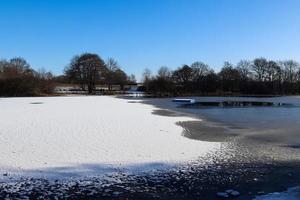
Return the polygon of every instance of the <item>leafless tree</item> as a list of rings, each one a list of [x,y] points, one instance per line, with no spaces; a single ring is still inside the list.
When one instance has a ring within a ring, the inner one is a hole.
[[[152,78],[152,74],[150,69],[146,68],[145,70],[144,68],[144,71],[142,75],[142,80],[144,85],[146,89],[147,92],[149,89],[149,82],[150,82]]]
[[[254,60],[252,66],[252,70],[253,70],[258,81],[264,81],[265,79],[267,69],[268,61],[264,58],[258,58]]]
[[[105,78],[106,82],[108,85],[108,90],[111,91],[112,89],[112,85],[114,81],[114,76],[117,70],[120,70],[120,68],[116,60],[112,58],[108,58],[106,62],[106,66],[107,70],[105,74]]]
[[[82,90],[86,90],[87,89],[89,94],[92,94],[95,90],[95,85],[97,81],[101,78],[106,70],[106,66],[104,62],[97,54],[86,53],[79,56],[75,56],[71,61],[71,62],[67,68],[65,69],[65,73],[68,78],[73,81],[77,83],[80,83]]]
[[[290,60],[285,61],[281,62],[282,66],[283,66],[284,74],[284,78],[286,82],[293,83],[297,81],[297,74],[299,70],[299,63],[295,62],[297,61]]]
[[[210,69],[208,65],[202,62],[197,61],[193,63],[192,63],[191,67],[193,72],[193,76],[194,80],[198,81],[200,80],[209,73]]]
[[[240,75],[243,80],[247,80],[247,79],[252,77],[251,69],[251,65],[252,65],[251,61],[246,60],[242,60],[238,62],[237,65],[237,70],[239,71]]]
[[[168,67],[164,66],[160,67],[158,70],[158,74],[156,75],[160,78],[166,79],[170,79],[172,76],[172,72]]]

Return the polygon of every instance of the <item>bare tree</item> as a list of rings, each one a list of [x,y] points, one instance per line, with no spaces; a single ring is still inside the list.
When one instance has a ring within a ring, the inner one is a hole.
[[[106,62],[106,66],[109,71],[115,71],[119,69],[120,68],[116,60],[112,58],[108,58]]]
[[[166,79],[170,79],[172,76],[172,72],[168,67],[164,66],[163,66],[159,68],[158,71],[158,77],[161,78]]]
[[[271,82],[272,82],[276,79],[278,78],[278,72],[280,71],[278,71],[280,68],[277,63],[277,62],[270,60],[272,61],[268,61],[266,68],[266,73],[265,77],[266,81]]]
[[[134,74],[130,74],[132,75],[128,76],[128,79],[129,83],[134,84],[137,82],[136,78]]]
[[[197,61],[193,63],[192,63],[191,67],[193,71],[193,75],[195,80],[199,80],[201,79],[209,73],[210,69],[208,65],[202,62]]]
[[[105,78],[106,82],[108,85],[108,90],[111,91],[112,89],[112,85],[114,81],[114,76],[117,70],[120,70],[120,68],[116,60],[112,58],[108,58],[106,62],[106,66],[107,70],[105,74]]]
[[[251,72],[251,61],[246,60],[242,60],[238,62],[237,65],[237,69],[239,72],[242,80],[248,80],[246,79],[251,78],[252,73]]]
[[[71,80],[75,82],[80,83],[82,89],[85,90],[87,86],[88,93],[91,94],[94,92],[96,82],[101,79],[100,78],[106,70],[106,67],[104,61],[96,54],[95,54],[86,53],[79,56],[75,56],[71,61],[70,65],[65,69],[65,73],[67,77]]]
[[[145,87],[146,91],[150,90],[149,89],[149,82],[151,81],[152,77],[151,70],[147,68],[145,69],[144,70],[144,71],[142,75],[142,81]]]
[[[45,70],[38,72],[31,68],[29,64],[25,59],[17,57],[10,60],[9,61],[3,60],[0,61],[0,96],[33,96],[37,95],[50,94],[53,90],[54,86],[52,82],[53,75]]]
[[[295,62],[297,61],[290,60],[286,60],[288,61],[284,61],[282,62],[284,73],[285,81],[291,83],[293,83],[297,81],[297,73],[299,69],[299,63]]]
[[[26,71],[31,71],[30,69],[30,65],[28,64],[26,60],[20,57],[15,57],[17,58],[12,58],[10,61],[11,66],[14,68],[15,68],[15,72],[18,74],[19,73],[28,72]]]
[[[264,81],[265,79],[265,77],[267,69],[268,61],[264,58],[258,58],[253,61],[252,69],[254,72],[258,81]]]

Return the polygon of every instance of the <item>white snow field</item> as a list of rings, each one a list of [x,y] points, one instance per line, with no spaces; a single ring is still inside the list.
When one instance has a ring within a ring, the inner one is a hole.
[[[193,160],[219,149],[221,144],[219,143],[203,142],[189,139],[182,136],[182,128],[174,123],[179,121],[196,120],[189,117],[168,117],[151,114],[155,107],[140,103],[129,103],[130,100],[104,96],[92,97],[92,96],[72,97],[49,97],[27,98],[0,98],[0,173],[15,174],[49,177],[75,176],[106,173],[122,170],[134,171],[144,171],[171,166]]]

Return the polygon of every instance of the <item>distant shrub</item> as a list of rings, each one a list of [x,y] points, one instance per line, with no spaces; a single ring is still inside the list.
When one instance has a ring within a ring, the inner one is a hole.
[[[44,70],[37,72],[31,68],[29,64],[25,60],[21,58],[15,58],[8,61],[4,60],[0,61],[0,96],[38,96],[46,94],[49,94],[53,92],[54,86],[52,79],[52,74],[48,72],[44,72]]]

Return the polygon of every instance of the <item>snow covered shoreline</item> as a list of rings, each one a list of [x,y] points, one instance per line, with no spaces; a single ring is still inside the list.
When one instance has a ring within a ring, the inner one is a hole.
[[[214,143],[191,140],[182,136],[182,128],[175,123],[179,121],[197,120],[190,117],[166,117],[151,114],[155,107],[138,103],[128,103],[128,100],[105,96],[91,97],[84,97],[50,97],[28,98],[0,98],[0,173],[30,176],[36,176],[46,178],[63,178],[74,176],[99,175],[116,171],[139,172],[170,167],[180,163],[191,161],[219,149],[221,143]]]

